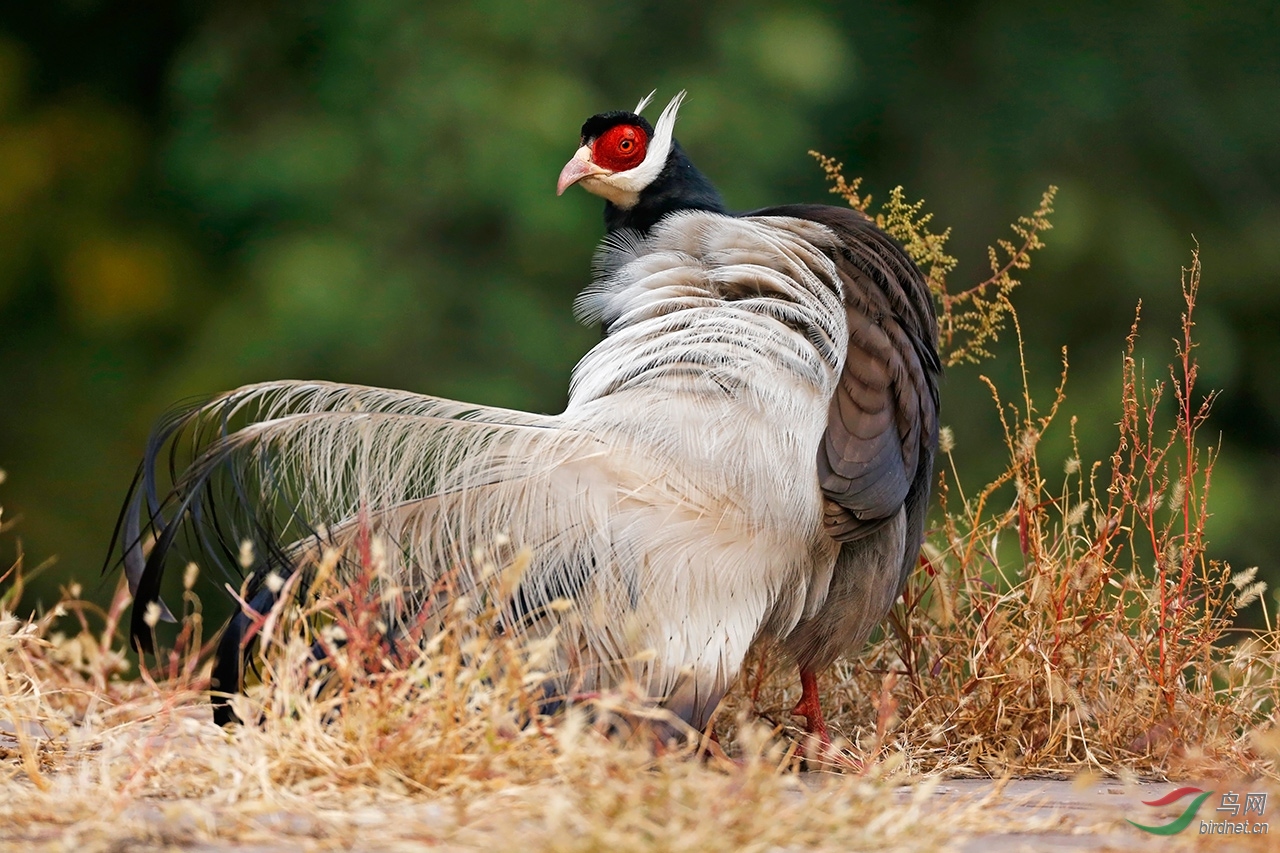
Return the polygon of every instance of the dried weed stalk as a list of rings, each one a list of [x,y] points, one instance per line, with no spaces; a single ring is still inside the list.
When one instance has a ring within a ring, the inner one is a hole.
[[[1052,228],[1050,220],[1058,187],[1051,185],[1042,196],[1039,206],[1029,216],[1022,216],[1010,226],[1018,241],[1001,239],[987,249],[991,275],[977,284],[955,293],[949,291],[946,278],[958,261],[945,251],[951,228],[936,233],[930,230],[933,214],[923,212],[924,201],[907,202],[902,186],[893,188],[887,202],[873,214],[871,209],[872,195],[860,195],[861,177],[848,182],[843,175],[842,163],[811,150],[832,185],[829,192],[841,197],[852,207],[873,218],[877,225],[901,243],[906,252],[924,272],[938,304],[939,341],[943,362],[948,367],[963,363],[978,363],[994,356],[987,347],[996,341],[1013,311],[1008,297],[1020,283],[1014,273],[1029,269],[1032,253],[1044,247],[1040,235]]]
[[[983,317],[974,327],[958,322],[942,279],[955,263],[941,249],[948,232],[930,234],[920,204],[904,205],[897,190],[877,218],[925,267],[939,302],[946,362],[974,361],[1005,320],[1013,323],[1023,379],[1017,404],[1006,402],[992,381],[983,376],[999,412],[1009,461],[1003,473],[974,493],[963,490],[952,453],[955,438],[944,428],[938,492],[941,514],[884,637],[862,655],[837,664],[836,723],[862,752],[916,770],[981,775],[1130,771],[1149,776],[1245,773],[1275,777],[1280,770],[1280,634],[1264,612],[1267,628],[1239,639],[1233,622],[1238,610],[1259,601],[1265,588],[1253,568],[1238,573],[1207,555],[1208,494],[1218,447],[1199,442],[1214,396],[1197,393],[1193,333],[1201,269],[1197,252],[1181,278],[1185,308],[1168,381],[1148,384],[1134,352],[1139,330],[1136,317],[1125,350],[1117,448],[1107,464],[1081,462],[1073,417],[1068,427],[1074,450],[1055,485],[1041,466],[1041,443],[1064,405],[1067,361],[1047,412],[1033,402],[1016,314],[1007,299],[1010,269],[1023,269],[1050,212],[1051,187],[1037,212],[1013,227],[1025,241],[1021,249],[1001,244],[1010,261],[990,280],[961,293]],[[743,703],[783,728],[794,693],[792,674],[765,651],[748,672]],[[839,194],[865,213],[871,200],[840,175],[838,163],[819,157]],[[947,326],[970,334],[957,344]],[[1172,411],[1161,405],[1172,388]]]

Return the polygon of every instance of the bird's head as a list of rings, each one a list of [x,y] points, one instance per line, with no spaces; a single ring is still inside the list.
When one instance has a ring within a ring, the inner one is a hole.
[[[580,147],[561,171],[557,186],[557,196],[576,183],[606,201],[605,216],[609,230],[624,227],[645,231],[666,213],[682,209],[702,209],[723,212],[723,205],[714,187],[693,165],[672,136],[678,111],[686,93],[682,91],[673,98],[653,126],[640,115],[652,97],[652,93],[640,101],[634,111],[614,111],[597,114],[587,120],[581,129]]]
[[[675,120],[685,93],[681,92],[666,106],[655,127],[639,114],[652,99],[652,93],[640,101],[634,111],[612,111],[594,115],[585,122],[581,130],[580,147],[561,172],[557,186],[557,196],[575,184],[623,209],[630,209],[638,203],[640,195],[660,174],[671,152]]]

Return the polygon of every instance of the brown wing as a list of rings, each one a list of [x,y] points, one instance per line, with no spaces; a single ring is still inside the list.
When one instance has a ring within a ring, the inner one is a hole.
[[[879,528],[909,502],[915,507],[927,498],[937,434],[939,360],[936,348],[936,323],[932,299],[923,276],[895,242],[856,211],[821,205],[797,205],[758,211],[753,215],[779,215],[808,219],[825,225],[835,234],[834,246],[824,247],[834,261],[841,281],[849,332],[847,354],[839,384],[831,400],[827,427],[817,458],[817,471],[826,501],[825,531],[837,541],[853,541]]]

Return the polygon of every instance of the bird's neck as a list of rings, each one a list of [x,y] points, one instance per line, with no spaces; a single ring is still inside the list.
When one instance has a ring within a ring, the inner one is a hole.
[[[672,149],[664,168],[657,178],[642,191],[636,204],[626,210],[607,201],[605,205],[604,217],[607,230],[611,233],[624,228],[646,233],[668,214],[684,210],[702,210],[720,213],[727,212],[721,196],[709,179],[696,168],[677,143],[673,142]]]

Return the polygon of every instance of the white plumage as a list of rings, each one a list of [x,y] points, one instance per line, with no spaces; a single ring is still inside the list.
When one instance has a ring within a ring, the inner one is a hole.
[[[583,319],[606,322],[611,333],[585,356],[574,371],[569,404],[561,416],[541,416],[380,389],[298,382],[266,383],[233,391],[185,418],[182,430],[208,429],[227,419],[248,424],[216,440],[188,472],[177,493],[198,496],[200,483],[230,474],[257,509],[292,507],[293,520],[275,536],[304,542],[308,530],[324,525],[335,543],[348,538],[359,518],[388,542],[388,568],[410,590],[425,594],[444,573],[461,566],[454,591],[472,594],[481,574],[471,555],[501,541],[532,549],[534,559],[521,584],[525,605],[537,618],[511,614],[532,633],[564,632],[560,690],[593,689],[631,679],[658,699],[677,692],[678,682],[697,692],[688,721],[700,726],[737,673],[750,645],[765,631],[783,636],[823,599],[812,581],[828,576],[838,545],[822,532],[822,493],[812,472],[843,350],[833,344],[847,336],[834,264],[812,246],[833,240],[826,228],[793,218],[742,219],[694,211],[670,216],[648,236],[609,240],[598,257],[598,279],[577,301]],[[569,612],[543,606],[558,597],[576,602]]]

